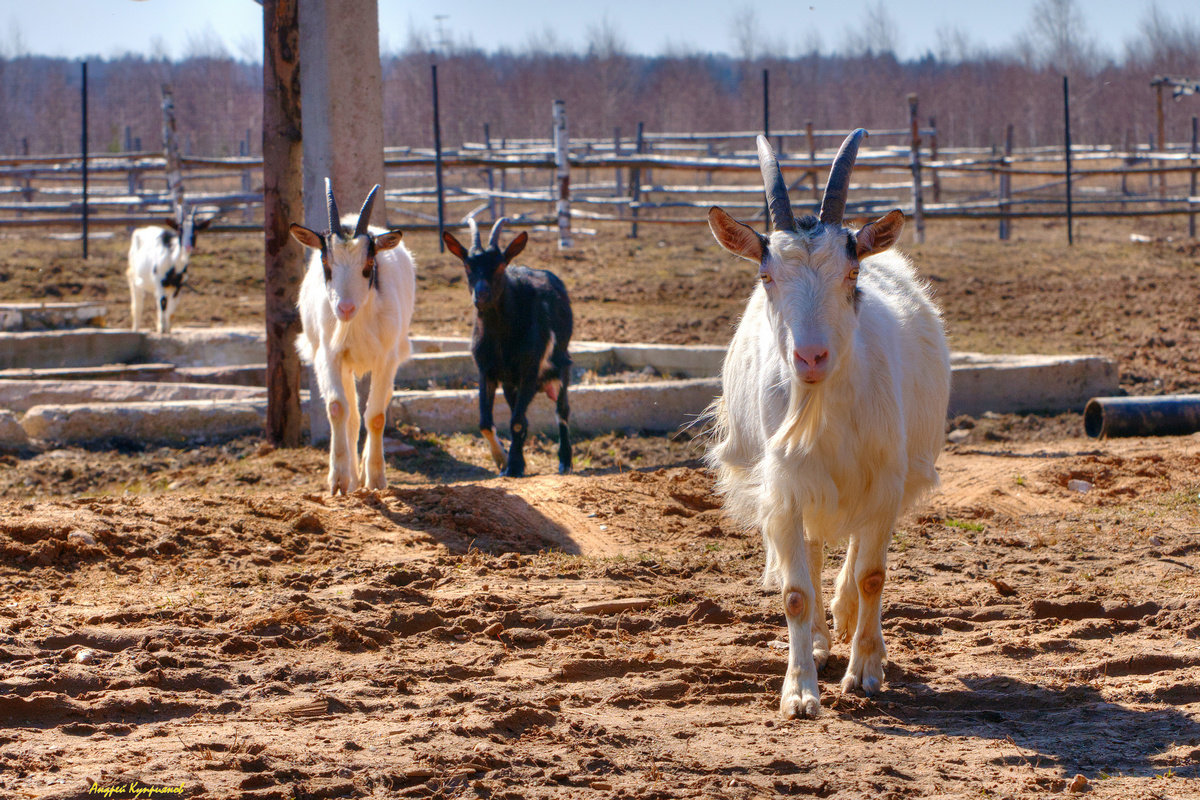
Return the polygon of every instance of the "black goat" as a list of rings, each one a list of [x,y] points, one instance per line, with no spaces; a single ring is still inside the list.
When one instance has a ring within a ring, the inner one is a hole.
[[[527,407],[540,390],[557,402],[559,473],[571,471],[572,453],[568,423],[569,414],[568,391],[571,363],[568,347],[573,328],[573,317],[565,284],[551,272],[509,265],[527,244],[528,234],[521,231],[502,252],[497,243],[504,217],[494,223],[486,249],[482,246],[476,222],[471,218],[472,245],[468,252],[449,231],[442,234],[447,248],[464,263],[476,312],[471,350],[479,372],[480,430],[491,448],[491,455],[502,475],[521,478],[525,471],[523,447],[528,432]],[[496,436],[492,412],[497,384],[501,387],[511,411],[511,445],[507,458]]]

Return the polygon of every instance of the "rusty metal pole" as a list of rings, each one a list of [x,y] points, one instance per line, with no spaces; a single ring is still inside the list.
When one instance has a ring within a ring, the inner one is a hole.
[[[925,240],[922,183],[920,155],[920,137],[918,113],[918,95],[913,93],[908,95],[910,122],[910,134],[911,140],[910,163],[912,174],[913,230],[913,240],[915,244],[922,244]]]

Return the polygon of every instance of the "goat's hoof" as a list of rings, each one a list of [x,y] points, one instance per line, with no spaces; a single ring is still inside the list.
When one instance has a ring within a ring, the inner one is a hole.
[[[813,653],[814,664],[817,671],[821,672],[827,664],[830,656],[829,646],[823,647],[814,646]]]
[[[821,713],[821,707],[818,697],[805,693],[801,695],[790,695],[782,698],[780,709],[781,715],[786,719],[811,718],[819,717]]]
[[[515,465],[509,464],[501,471],[500,476],[517,478],[524,477],[525,473],[525,469],[524,465]]]
[[[850,693],[859,687],[866,696],[874,696],[880,692],[882,685],[882,676],[869,673],[859,675],[849,668],[841,683],[841,689],[843,693]]]
[[[571,473],[572,467],[570,463],[566,463],[560,462],[558,468],[558,472],[563,475]]]

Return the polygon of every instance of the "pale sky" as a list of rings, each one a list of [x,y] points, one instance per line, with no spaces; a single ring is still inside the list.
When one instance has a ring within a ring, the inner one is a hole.
[[[489,52],[505,46],[520,52],[532,41],[552,40],[569,49],[582,49],[590,31],[606,24],[632,52],[653,55],[667,51],[737,53],[737,18],[750,12],[771,49],[793,54],[809,50],[815,41],[825,53],[840,49],[857,21],[881,0],[757,0],[752,3],[709,0],[595,0],[588,2],[529,0],[439,0],[420,2],[379,0],[381,43],[385,52],[402,48],[414,27],[436,42],[441,28],[456,41],[467,41]],[[75,58],[90,56],[112,57],[131,52],[180,58],[198,49],[211,51],[214,45],[236,58],[261,60],[261,7],[253,0],[0,0],[0,54],[27,53]],[[976,0],[888,0],[883,4],[894,23],[898,57],[908,60],[934,50],[951,29],[961,33],[974,48],[1008,49],[1026,26],[1035,0],[980,2]],[[1200,21],[1198,0],[1078,0],[1087,28],[1105,52],[1120,56],[1125,39],[1135,31],[1146,10],[1154,3],[1168,19]]]

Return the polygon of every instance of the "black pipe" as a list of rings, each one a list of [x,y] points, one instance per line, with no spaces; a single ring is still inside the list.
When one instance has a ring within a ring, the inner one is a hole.
[[[81,162],[82,184],[81,225],[82,256],[85,260],[89,258],[88,247],[89,232],[88,227],[88,146],[88,65],[85,60],[81,65]]]
[[[439,252],[445,252],[443,237],[445,229],[445,211],[440,121],[437,73],[437,64],[431,65],[432,76],[433,128],[435,155],[435,170],[437,201],[438,237]]]
[[[1177,435],[1188,435],[1200,431],[1200,395],[1170,395],[1150,397],[1103,397],[1090,399],[1084,410],[1085,433],[1091,438],[1106,437]]]
[[[1069,90],[1068,76],[1063,75],[1064,136],[1066,196],[1066,220],[1069,245],[1073,245],[1073,221],[1071,167],[1071,146]]]

